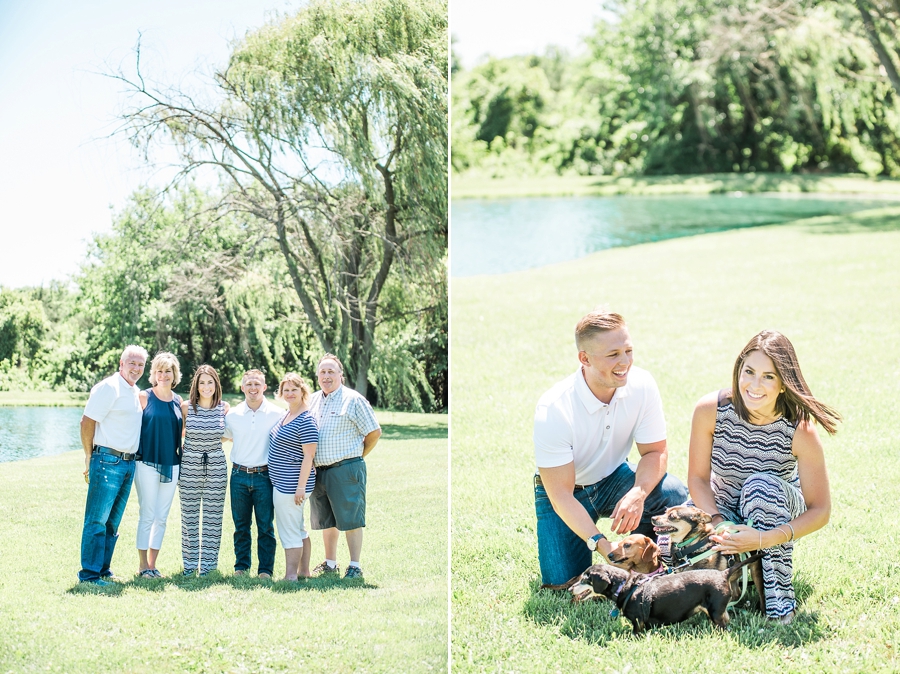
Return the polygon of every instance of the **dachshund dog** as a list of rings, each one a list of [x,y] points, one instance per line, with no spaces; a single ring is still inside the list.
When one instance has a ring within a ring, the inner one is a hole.
[[[740,575],[742,566],[759,560],[763,553],[757,552],[727,571],[699,570],[688,573],[647,576],[630,572],[605,564],[594,565],[578,577],[569,582],[574,601],[580,602],[604,597],[616,603],[617,611],[611,615],[622,615],[631,622],[634,635],[647,628],[681,622],[698,612],[704,612],[718,628],[725,629],[729,623],[728,604],[735,597],[733,588],[735,579]]]
[[[694,559],[713,548],[717,544],[708,537],[716,532],[710,515],[697,507],[681,505],[669,508],[663,514],[653,517],[654,530],[658,535],[666,534],[670,535],[672,565],[676,568],[688,561]],[[737,557],[716,552],[694,562],[684,570],[702,570],[706,569],[725,570],[737,561]],[[765,601],[761,563],[757,560],[748,567],[759,598],[761,610],[765,612]]]
[[[613,566],[629,571],[645,574],[660,572],[665,569],[659,548],[656,543],[646,536],[639,534],[632,534],[621,540],[616,549],[609,553],[608,558]]]

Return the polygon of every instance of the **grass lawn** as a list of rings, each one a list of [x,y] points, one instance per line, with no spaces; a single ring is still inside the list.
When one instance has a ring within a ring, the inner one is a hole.
[[[451,185],[452,199],[551,196],[592,196],[693,194],[697,195],[734,192],[795,192],[863,194],[873,197],[890,198],[900,197],[900,180],[869,178],[860,174],[834,175],[814,175],[747,173],[741,174],[718,174],[622,177],[600,176],[552,176],[493,179],[475,174],[453,175]]]
[[[447,416],[378,412],[384,436],[368,459],[368,519],[362,558],[365,580],[315,579],[294,583],[261,581],[254,577],[233,578],[232,523],[227,499],[219,566],[221,573],[205,578],[181,578],[180,517],[178,497],[173,505],[158,565],[164,579],[136,581],[137,555],[134,544],[138,509],[137,495],[132,491],[112,565],[121,582],[106,590],[76,584],[86,485],[82,478],[82,452],[4,464],[0,476],[0,516],[4,537],[0,550],[0,672],[349,672],[438,672],[447,671],[448,571]],[[324,559],[321,535],[313,531],[313,565]],[[284,575],[283,550],[278,548],[274,577]],[[343,538],[337,555],[343,569],[349,560]]]
[[[680,239],[604,251],[579,260],[509,275],[452,279],[452,578],[451,668],[453,672],[900,672],[900,561],[896,552],[896,512],[900,497],[900,432],[894,407],[900,378],[900,208]],[[601,303],[624,315],[629,324],[638,364],[652,372],[660,386],[668,425],[671,474],[686,479],[689,426],[693,405],[703,394],[728,386],[735,357],[749,338],[763,328],[781,329],[795,344],[806,379],[816,395],[839,410],[846,418],[837,436],[823,438],[834,507],[829,526],[800,541],[795,548],[795,585],[800,600],[799,615],[791,626],[768,625],[760,615],[741,608],[733,612],[730,631],[719,633],[704,616],[634,637],[626,620],[610,618],[608,601],[574,607],[561,593],[540,590],[531,477],[535,467],[531,437],[534,406],[541,393],[577,368],[573,334],[576,320]]]
[[[0,396],[0,406],[53,407],[84,407],[90,394],[84,393],[56,392],[45,391],[37,392],[30,391],[25,392],[1,391]]]

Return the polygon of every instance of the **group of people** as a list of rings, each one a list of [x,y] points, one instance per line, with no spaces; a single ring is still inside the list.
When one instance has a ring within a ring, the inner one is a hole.
[[[686,502],[711,514],[714,525],[726,520],[739,524],[711,538],[724,555],[765,549],[762,564],[767,618],[788,624],[797,612],[792,581],[792,556],[794,541],[823,527],[830,518],[830,489],[817,425],[833,435],[841,415],[814,397],[801,372],[793,344],[780,332],[765,330],[754,336],[736,358],[730,387],[706,395],[696,404],[690,433],[687,486],[667,473],[668,447],[660,393],[651,374],[633,364],[633,346],[624,319],[618,314],[597,310],[580,319],[575,332],[579,369],[545,393],[536,406],[533,436],[537,468],[534,484],[539,564],[544,584],[560,585],[589,568],[595,551],[605,560],[615,547],[596,526],[600,517],[611,517],[611,530],[618,534],[634,532],[656,539],[651,518]],[[636,466],[626,460],[634,443],[640,456]]]
[[[362,578],[360,559],[366,513],[366,456],[379,440],[382,431],[366,398],[343,385],[343,366],[336,356],[325,353],[316,367],[320,390],[315,393],[300,375],[287,372],[279,383],[277,396],[288,405],[287,411],[266,399],[266,374],[254,368],[243,373],[241,385],[244,401],[230,409],[215,368],[201,364],[194,373],[187,401],[173,391],[182,378],[177,356],[160,351],[150,363],[149,390],[136,387],[144,372],[149,353],[140,346],[129,345],[122,353],[118,372],[93,386],[81,422],[81,439],[85,454],[84,476],[88,484],[81,548],[80,582],[107,586],[113,577],[110,565],[133,482],[140,502],[137,529],[138,575],[145,578],[162,577],[156,565],[176,487],[180,493],[181,509],[183,574],[204,576],[217,569],[227,486],[234,524],[235,576],[252,571],[252,521],[257,527],[257,577],[272,578],[276,552],[275,526],[285,554],[286,581],[317,574],[339,574],[337,551],[341,530],[345,533],[350,559],[344,578]],[[310,572],[311,546],[304,520],[304,504],[310,502],[310,528],[322,531],[326,559]],[[222,439],[232,439],[230,481]]]

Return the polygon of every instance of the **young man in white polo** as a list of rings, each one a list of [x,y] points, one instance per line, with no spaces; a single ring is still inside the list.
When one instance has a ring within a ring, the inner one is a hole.
[[[142,419],[142,410],[137,382],[143,374],[148,354],[141,346],[128,345],[121,356],[117,373],[103,380],[93,387],[81,421],[81,439],[85,455],[84,475],[88,483],[81,547],[81,569],[78,574],[79,582],[107,586],[113,574],[109,568],[118,536],[118,530],[130,493],[135,470],[135,455],[138,450]]]
[[[255,512],[258,533],[257,548],[258,565],[257,576],[269,580],[273,573],[277,543],[274,530],[274,508],[271,482],[268,473],[269,432],[285,414],[284,410],[270,402],[264,396],[266,385],[264,372],[254,369],[244,373],[241,387],[246,399],[231,409],[225,417],[225,437],[234,440],[230,458],[233,464],[229,483],[232,513],[234,522],[235,575],[242,575],[250,571],[252,564],[251,554],[252,544],[251,524]]]
[[[579,369],[545,393],[537,403],[534,425],[534,445],[538,472],[534,479],[539,561],[543,584],[562,584],[590,567],[594,550],[605,559],[613,547],[595,525],[601,517],[610,517],[612,530],[619,534],[637,532],[655,539],[651,517],[687,500],[687,490],[677,478],[667,475],[666,429],[660,395],[652,375],[633,365],[633,346],[623,317],[611,312],[592,312],[581,319],[576,328]],[[641,457],[636,466],[625,461],[634,443]]]
[[[325,354],[317,365],[317,377],[321,390],[314,393],[310,401],[310,412],[318,424],[319,440],[314,462],[317,474],[316,485],[310,497],[311,508],[310,521],[312,530],[322,530],[326,559],[314,569],[314,574],[339,573],[336,556],[340,531],[344,531],[351,559],[344,578],[362,578],[360,559],[366,511],[366,467],[364,459],[374,447],[381,435],[381,429],[367,400],[359,393],[342,385],[343,371],[341,362],[333,354]]]

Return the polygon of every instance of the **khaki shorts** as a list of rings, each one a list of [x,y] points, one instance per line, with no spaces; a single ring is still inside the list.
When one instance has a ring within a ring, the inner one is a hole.
[[[311,509],[310,514],[310,525],[313,530],[336,528],[341,531],[347,531],[365,527],[366,495],[366,466],[361,457],[345,460],[331,466],[317,467],[317,475],[316,484],[310,498]]]

